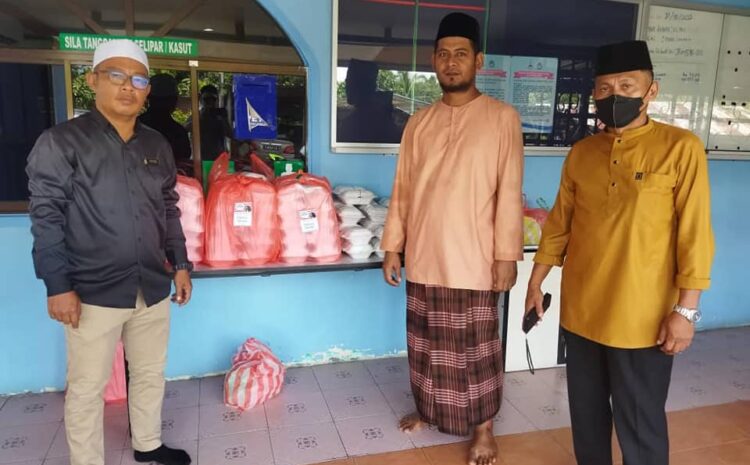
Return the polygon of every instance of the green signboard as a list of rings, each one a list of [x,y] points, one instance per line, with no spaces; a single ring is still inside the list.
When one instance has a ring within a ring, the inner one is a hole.
[[[181,39],[158,37],[136,37],[67,33],[61,33],[59,36],[59,49],[71,51],[94,51],[101,42],[117,39],[128,39],[133,41],[139,45],[148,55],[158,55],[176,57],[194,57],[198,56],[198,41],[189,39]]]

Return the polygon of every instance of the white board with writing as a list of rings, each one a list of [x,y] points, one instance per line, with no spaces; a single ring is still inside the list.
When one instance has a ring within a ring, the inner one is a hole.
[[[655,79],[659,82],[660,88],[659,97],[651,104],[650,114],[656,120],[690,130],[700,137],[704,143],[708,143],[714,94],[716,73],[720,50],[723,14],[660,6],[650,6],[647,30],[647,40],[654,68]]]
[[[709,150],[728,151],[750,151],[750,39],[750,16],[725,15],[723,32],[717,72],[716,85],[708,146]]]

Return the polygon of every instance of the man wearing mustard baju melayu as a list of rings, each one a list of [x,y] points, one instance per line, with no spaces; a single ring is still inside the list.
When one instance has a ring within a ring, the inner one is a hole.
[[[612,465],[611,433],[614,422],[625,465],[668,465],[669,447],[665,407],[674,356],[687,349],[693,337],[701,291],[709,287],[714,245],[710,211],[710,194],[706,155],[702,142],[689,131],[653,121],[647,115],[648,105],[659,93],[646,43],[639,40],[602,47],[599,51],[594,93],[598,118],[607,126],[606,130],[580,141],[572,148],[564,164],[558,197],[545,225],[528,290],[526,309],[542,314],[542,283],[552,266],[562,266],[561,324],[566,338],[568,387],[575,454],[579,465]]]

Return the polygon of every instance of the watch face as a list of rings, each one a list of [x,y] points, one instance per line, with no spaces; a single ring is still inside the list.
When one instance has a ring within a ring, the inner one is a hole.
[[[702,314],[700,311],[696,311],[694,315],[693,316],[693,321],[694,323],[698,323],[701,319],[702,318]]]

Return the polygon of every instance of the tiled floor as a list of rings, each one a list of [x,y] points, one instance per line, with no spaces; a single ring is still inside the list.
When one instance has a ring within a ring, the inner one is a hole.
[[[340,459],[342,464],[460,465],[465,463],[466,440],[428,429],[406,436],[396,429],[398,417],[413,410],[406,359],[386,359],[289,369],[282,394],[258,409],[241,413],[223,407],[221,377],[167,383],[162,424],[164,442],[187,449],[198,465],[304,465]],[[750,464],[750,384],[750,328],[699,333],[692,349],[676,359],[669,402],[673,465],[721,465]],[[507,374],[503,407],[494,424],[503,464],[573,464],[564,369],[541,370],[535,375],[519,373]],[[63,423],[63,395],[53,393],[0,398],[0,465],[68,465]],[[134,465],[127,435],[127,417],[124,405],[111,405],[105,410],[105,431],[106,465]]]

